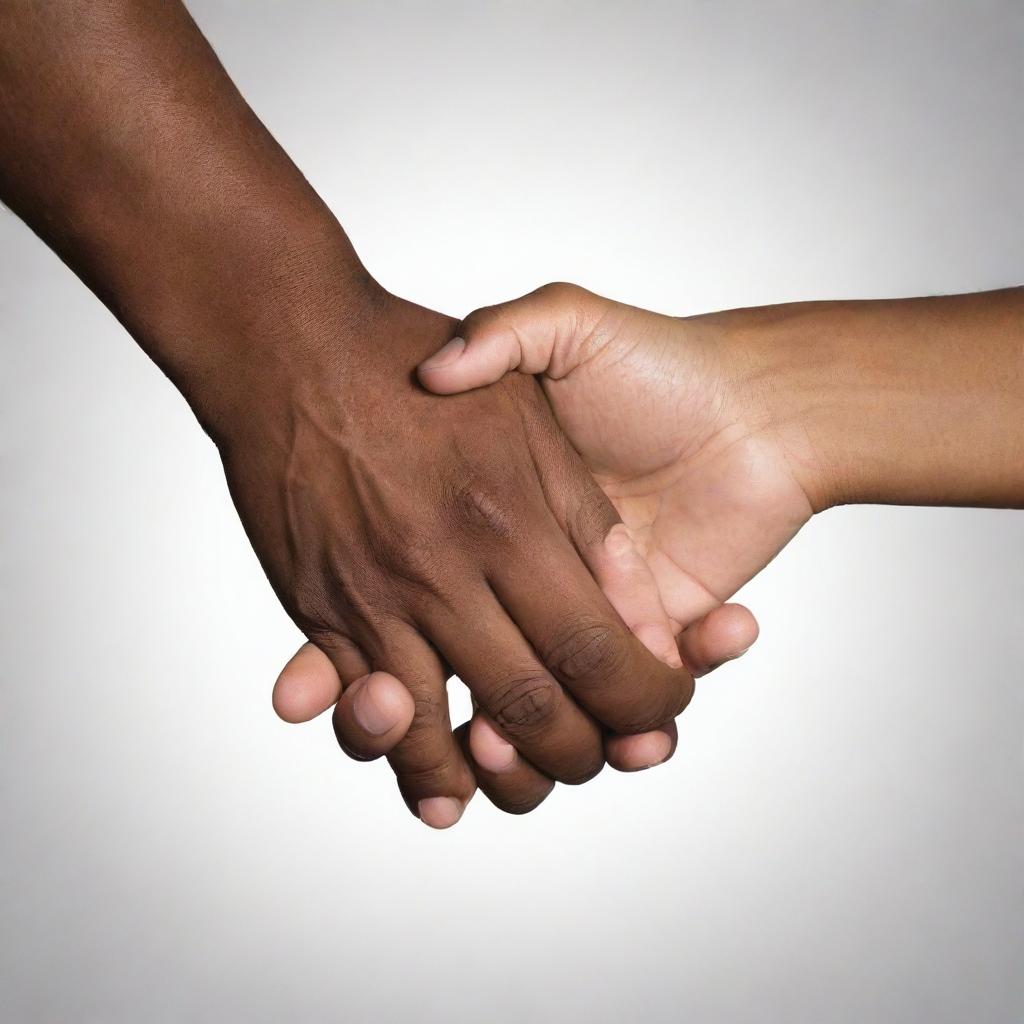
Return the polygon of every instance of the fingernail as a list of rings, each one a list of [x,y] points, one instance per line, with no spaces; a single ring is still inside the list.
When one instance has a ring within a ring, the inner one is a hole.
[[[355,720],[364,731],[373,736],[381,736],[388,732],[395,724],[393,716],[375,700],[373,691],[376,683],[372,677],[368,677],[354,695],[352,707]]]
[[[422,798],[418,803],[419,818],[428,826],[435,829],[446,829],[457,823],[463,814],[463,806],[461,802],[453,798],[447,797]]]
[[[471,729],[471,749],[474,759],[479,766],[494,773],[500,773],[509,769],[514,765],[517,755],[515,747],[497,733],[495,729],[483,718],[478,718],[473,723]]]
[[[451,365],[461,356],[466,346],[465,340],[460,337],[454,337],[440,350],[420,364],[420,370],[429,370],[441,368]]]
[[[634,633],[644,646],[661,661],[670,667],[681,668],[683,663],[676,645],[672,642],[671,633],[666,639],[667,628],[655,625],[643,625],[634,627]]]
[[[643,746],[643,759],[638,768],[647,769],[663,763],[670,756],[672,745],[672,740],[668,735],[662,732],[657,732],[644,737]]]

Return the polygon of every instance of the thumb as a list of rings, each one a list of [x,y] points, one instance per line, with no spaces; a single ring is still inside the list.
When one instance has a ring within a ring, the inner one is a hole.
[[[557,378],[567,375],[582,359],[582,344],[611,302],[575,285],[557,283],[546,285],[523,297],[473,312],[461,323],[459,335],[418,366],[418,376],[424,387],[437,394],[453,394],[494,383],[511,370]]]

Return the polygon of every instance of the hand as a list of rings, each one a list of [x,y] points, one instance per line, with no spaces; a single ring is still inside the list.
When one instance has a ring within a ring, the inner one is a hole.
[[[739,348],[731,344],[728,315],[679,320],[616,303],[570,285],[549,285],[517,301],[477,311],[463,323],[460,336],[418,368],[423,386],[439,394],[454,394],[501,380],[508,371],[539,374],[557,420],[615,508],[654,576],[673,631],[677,633],[718,607],[771,560],[815,511],[796,467],[810,458],[786,442],[763,414],[755,389],[748,384]]]
[[[472,792],[473,779],[446,723],[444,675],[458,670],[498,728],[529,757],[518,765],[541,794],[553,778],[580,781],[601,767],[601,725],[630,733],[666,722],[688,701],[692,677],[657,662],[628,631],[593,581],[603,581],[616,516],[555,426],[535,382],[510,380],[491,393],[436,403],[412,382],[413,366],[451,336],[451,321],[392,299],[373,284],[333,216],[244,102],[181,3],[60,4],[44,19],[34,8],[3,8],[0,123],[11,159],[0,159],[0,197],[41,235],[101,298],[182,392],[220,447],[233,497],[265,570],[289,612],[331,659],[340,679],[372,669],[397,671],[416,698],[414,723],[391,754],[409,803],[430,824],[451,824]],[[511,775],[489,789],[501,803]]]
[[[543,383],[559,419],[627,524],[615,527],[601,576],[605,592],[622,617],[652,650],[668,661],[677,654],[696,677],[741,654],[755,641],[758,627],[746,608],[721,602],[766,563],[810,515],[810,508],[768,439],[739,438],[744,429],[740,421],[715,439],[723,380],[709,370],[709,354],[686,331],[686,323],[612,303],[573,287],[553,285],[518,302],[473,314],[462,326],[469,343],[459,362],[419,371],[426,386],[443,393],[493,382],[524,359],[515,334],[529,350],[530,368],[547,372]],[[391,676],[376,676],[366,684],[357,670],[342,679],[317,652],[306,647],[287,664],[275,688],[275,708],[286,721],[306,722],[336,704],[334,722],[342,746],[359,759],[379,755],[403,733],[412,711],[403,701],[401,684]],[[608,737],[604,749],[608,762],[621,770],[636,770],[664,760],[674,748],[675,729],[658,734]],[[467,741],[478,776],[511,775],[521,763],[483,715],[477,715]],[[590,352],[592,360],[579,359],[578,335],[567,329],[570,316],[581,333],[593,319],[615,316],[618,330],[601,333]],[[670,616],[650,591],[651,571],[658,579]],[[635,545],[618,533],[627,528],[647,558],[639,558]],[[560,358],[557,381],[549,364]],[[457,340],[446,353],[463,348]],[[369,718],[360,722],[359,707]]]
[[[671,720],[690,700],[691,674],[658,662],[628,630],[596,585],[608,562],[605,540],[618,518],[561,434],[535,381],[512,377],[499,388],[440,403],[416,386],[412,369],[452,333],[452,321],[390,298],[362,325],[318,324],[313,343],[290,342],[286,360],[272,360],[252,372],[243,403],[228,403],[214,430],[237,508],[280,599],[307,636],[328,655],[340,679],[350,680],[376,670],[401,679],[414,698],[415,714],[407,734],[389,753],[406,800],[428,823],[443,826],[456,821],[474,789],[473,776],[449,726],[444,683],[451,670],[465,680],[493,726],[522,753],[514,772],[481,781],[497,804],[521,810],[546,796],[552,781],[582,782],[603,765],[601,725],[621,733],[645,732]],[[376,753],[394,737],[388,729]]]
[[[541,372],[558,416],[641,540],[678,622],[731,592],[783,545],[810,513],[846,501],[1024,507],[1021,371],[1023,289],[921,299],[808,303],[734,311],[679,321],[616,304],[562,284],[468,318],[459,340],[421,368],[421,379],[440,393],[483,384],[514,368]],[[713,610],[679,637],[683,659],[697,675],[703,647],[707,662],[738,654],[757,630],[743,609],[728,605]],[[283,673],[274,694],[281,717],[309,718],[339,696],[338,677],[310,652],[300,652]],[[469,735],[476,760],[495,772],[515,758],[478,716]],[[362,696],[386,719],[399,720],[395,682],[384,679]],[[347,692],[335,717],[350,722]],[[620,579],[639,578],[625,563],[619,568]],[[628,621],[638,608],[631,600],[621,610]]]

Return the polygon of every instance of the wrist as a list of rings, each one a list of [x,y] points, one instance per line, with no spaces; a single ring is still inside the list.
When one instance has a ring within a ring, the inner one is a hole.
[[[1024,359],[1020,340],[1021,290],[989,294],[901,300],[801,303],[716,314],[710,318],[722,333],[734,395],[751,429],[777,443],[815,511],[850,503],[1019,505],[1022,499],[1021,466],[1024,462]]]
[[[389,294],[373,282],[358,288],[355,297],[351,285],[341,283],[328,261],[304,273],[301,294],[266,306],[256,320],[232,326],[231,337],[241,338],[201,387],[183,389],[195,413],[225,458],[242,451],[267,453],[271,447],[286,453],[301,422],[343,444],[366,444],[415,389],[415,366],[450,338],[455,325],[451,319]],[[240,357],[234,354],[248,347],[248,354]]]
[[[780,451],[814,512],[863,500],[858,452],[878,441],[868,439],[870,420],[878,403],[877,380],[861,347],[862,334],[857,325],[858,311],[847,303],[798,303],[730,311],[712,316],[721,335],[731,397],[747,428]]]
[[[112,308],[134,337],[180,390],[205,428],[216,439],[258,402],[266,406],[284,398],[302,376],[326,375],[352,340],[368,336],[370,322],[380,317],[391,299],[361,265],[340,226],[328,212],[277,210],[273,226],[260,225],[258,216],[236,215],[214,234],[215,243],[199,248],[188,242],[175,250],[165,247],[142,275],[131,275],[113,293]]]

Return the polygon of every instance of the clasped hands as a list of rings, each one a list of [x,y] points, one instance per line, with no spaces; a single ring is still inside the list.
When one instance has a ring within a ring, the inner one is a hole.
[[[477,787],[505,811],[530,811],[560,782],[583,783],[608,763],[627,771],[661,762],[676,743],[673,720],[693,695],[693,677],[742,652],[757,636],[750,613],[725,601],[770,560],[815,512],[847,501],[1024,508],[1024,290],[871,302],[798,303],[675,319],[615,303],[569,285],[555,285],[456,322],[390,295],[369,276],[340,225],[239,95],[181,3],[107,4],[1,5],[0,196],[78,273],[174,382],[218,447],[240,519],[281,602],[309,640],[285,669],[275,689],[275,706],[288,721],[308,720],[332,705],[340,744],[359,759],[388,755],[409,809],[434,828],[455,824]],[[477,711],[468,726],[451,730],[445,683],[454,672],[470,687]]]
[[[363,329],[378,341],[361,345],[361,388],[353,389],[351,359],[335,375],[299,373],[277,435],[220,444],[236,504],[278,594],[309,640],[285,667],[274,690],[275,709],[288,722],[308,721],[334,705],[334,725],[341,747],[358,760],[388,755],[409,808],[433,828],[454,825],[478,786],[500,809],[519,814],[536,808],[557,782],[582,783],[606,763],[629,772],[671,757],[677,739],[673,720],[692,697],[694,677],[744,653],[758,631],[747,609],[723,603],[773,557],[811,515],[813,498],[745,383],[743,361],[718,317],[676,319],[621,305],[569,285],[550,285],[514,302],[478,311],[458,325],[438,315],[389,297]],[[446,680],[454,672],[469,686],[476,710],[471,722],[453,731],[447,711]],[[283,515],[263,509],[268,493],[283,504]]]

